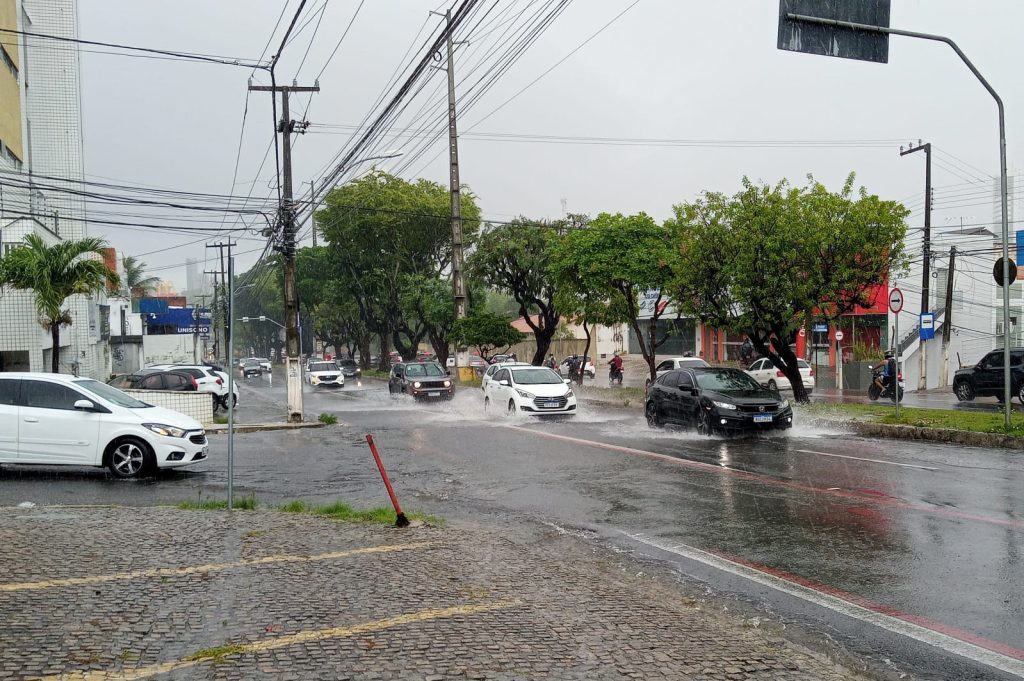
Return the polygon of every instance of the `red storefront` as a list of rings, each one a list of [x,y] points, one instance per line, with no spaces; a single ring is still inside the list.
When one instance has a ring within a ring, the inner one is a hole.
[[[828,324],[826,331],[815,331],[825,322],[815,322],[797,337],[796,352],[799,357],[803,357],[813,364],[832,367],[836,367],[836,330],[842,330],[843,337],[839,345],[842,351],[844,363],[865,358],[878,352],[887,345],[888,312],[887,307],[888,287],[887,283],[874,286],[870,299],[872,304],[864,307],[857,306],[854,311],[841,316],[838,322]]]

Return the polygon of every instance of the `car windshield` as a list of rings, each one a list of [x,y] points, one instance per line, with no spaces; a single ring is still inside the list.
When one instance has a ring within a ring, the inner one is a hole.
[[[700,358],[684,358],[679,361],[680,366],[695,367],[710,367],[710,365],[704,360]]]
[[[244,365],[245,366],[247,367],[252,366],[259,366],[259,362],[255,360],[245,360]]]
[[[696,373],[697,384],[701,389],[727,393],[762,392],[760,384],[743,371],[733,369],[702,370]]]
[[[411,364],[407,366],[406,373],[407,377],[438,377],[445,376],[446,372],[438,364],[430,363],[422,364]]]
[[[529,367],[531,368],[515,369],[511,371],[515,383],[521,385],[554,384],[563,383],[563,379],[551,370],[545,367]]]
[[[340,360],[339,364],[343,367],[356,367],[357,365],[356,361],[352,359],[343,359],[345,360]]]
[[[131,409],[148,408],[154,406],[135,399],[123,392],[109,385],[90,379],[82,379],[74,381],[76,386],[90,393],[118,406]]]
[[[315,372],[328,371],[337,371],[338,367],[334,363],[328,362],[318,362],[311,365],[311,371]]]

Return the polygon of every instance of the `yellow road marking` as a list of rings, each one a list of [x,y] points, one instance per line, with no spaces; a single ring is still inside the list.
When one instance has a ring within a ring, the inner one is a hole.
[[[307,556],[297,555],[274,555],[228,563],[212,564],[174,568],[159,568],[147,570],[80,577],[17,583],[0,583],[0,592],[8,592],[85,585],[139,578],[166,577],[177,577],[200,573],[220,571],[249,566],[288,562],[305,562],[322,561],[367,554],[386,553],[424,548],[430,546],[432,542],[421,542],[367,547]]]
[[[346,627],[338,627],[300,632],[256,642],[231,647],[231,652],[223,656],[228,657],[271,650],[299,644],[335,638],[344,638],[410,624],[453,616],[487,612],[517,606],[522,602],[515,600],[502,600],[495,602],[435,609],[409,613]],[[70,672],[43,677],[38,681],[93,681],[138,680],[195,666],[212,659],[207,657],[196,659],[181,659],[137,668],[112,671],[88,671]]]

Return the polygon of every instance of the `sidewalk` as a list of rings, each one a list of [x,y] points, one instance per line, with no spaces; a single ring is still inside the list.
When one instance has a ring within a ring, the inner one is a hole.
[[[537,525],[513,538],[474,526],[409,528],[348,524],[311,516],[270,511],[186,511],[168,508],[55,507],[0,510],[0,617],[5,622],[4,645],[0,647],[0,678],[87,679],[147,678],[200,679],[585,679],[850,679],[863,678],[731,614],[723,614],[721,605],[685,596],[676,576],[648,576],[646,566],[596,543]]]

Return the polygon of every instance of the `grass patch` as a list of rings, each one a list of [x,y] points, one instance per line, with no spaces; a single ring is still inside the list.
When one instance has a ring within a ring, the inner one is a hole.
[[[1004,416],[1002,411],[969,411],[932,409],[900,406],[900,420],[895,417],[895,405],[890,402],[875,404],[833,404],[815,403],[804,408],[808,413],[841,418],[854,418],[887,424],[898,424],[926,428],[947,429],[974,432],[1006,434],[1024,436],[1024,416],[1014,413],[1009,429],[1004,424]]]
[[[214,422],[217,424],[227,424],[229,421],[227,415],[220,414],[216,414],[214,417]]]
[[[230,655],[239,654],[245,651],[246,647],[241,644],[231,644],[221,646],[208,648],[198,651],[186,659],[190,661],[203,661],[207,660],[215,662],[220,662]]]
[[[347,522],[386,524],[393,525],[396,521],[396,514],[392,508],[384,507],[378,507],[370,509],[356,509],[342,502],[337,502],[326,505],[309,504],[300,500],[294,500],[280,507],[280,511],[290,513],[304,513],[326,517]],[[435,516],[412,512],[405,515],[410,520],[419,520],[436,525],[443,525],[443,520]]]
[[[228,507],[227,500],[198,499],[195,501],[187,501],[181,502],[175,506],[183,510],[226,510]],[[233,505],[235,510],[255,510],[257,506],[256,495],[250,495],[235,499]]]
[[[386,371],[381,371],[377,369],[366,369],[362,371],[362,376],[365,377],[383,379],[387,380],[390,376],[390,373]]]
[[[321,413],[318,418],[318,422],[328,425],[335,425],[339,422],[335,415],[327,413]]]

